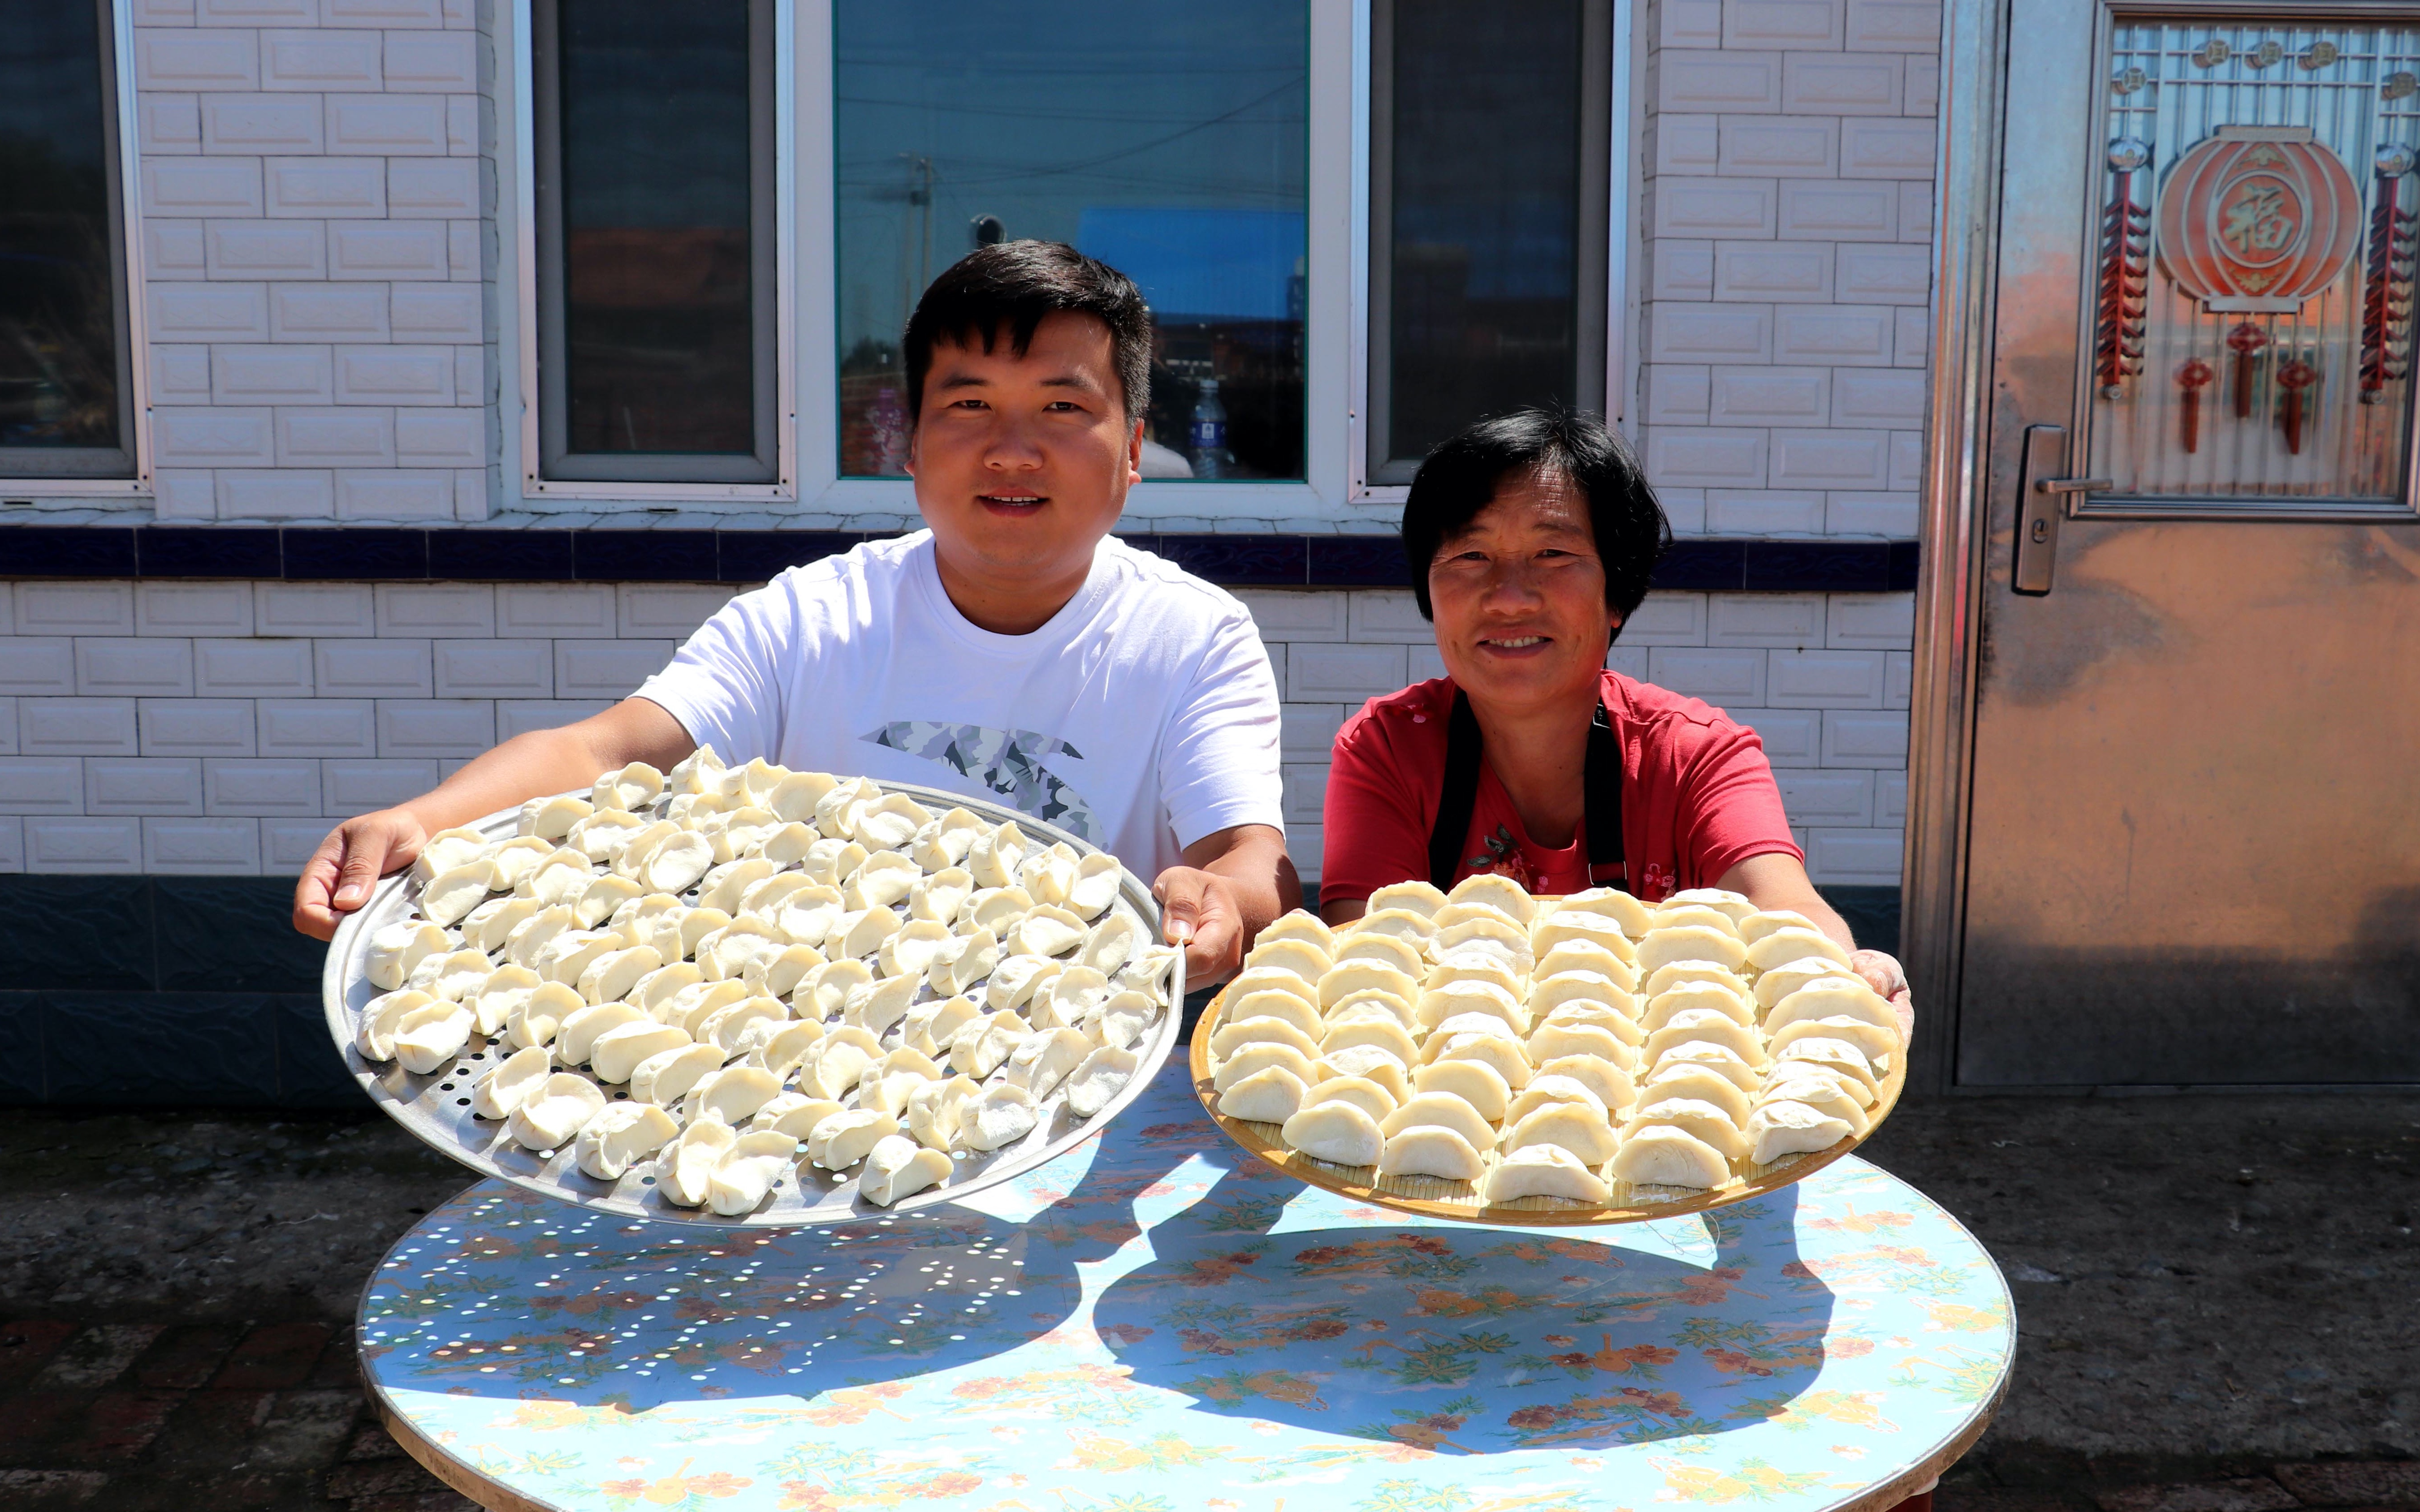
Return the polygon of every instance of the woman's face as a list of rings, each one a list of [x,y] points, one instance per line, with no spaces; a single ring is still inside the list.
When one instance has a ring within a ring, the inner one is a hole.
[[[1586,501],[1564,476],[1545,471],[1500,483],[1492,500],[1462,531],[1445,539],[1428,572],[1436,641],[1450,675],[1475,702],[1508,708],[1594,700],[1597,679],[1621,616],[1606,603],[1606,574],[1596,548]]]

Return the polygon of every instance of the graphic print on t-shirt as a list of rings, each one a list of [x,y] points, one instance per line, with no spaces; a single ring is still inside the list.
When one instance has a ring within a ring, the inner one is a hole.
[[[1081,752],[1061,738],[1021,730],[1001,731],[977,724],[898,719],[859,738],[945,765],[1001,795],[1011,807],[1069,830],[1091,844],[1103,844],[1102,828],[1083,796],[1042,762],[1044,758],[1060,752],[1082,760]]]

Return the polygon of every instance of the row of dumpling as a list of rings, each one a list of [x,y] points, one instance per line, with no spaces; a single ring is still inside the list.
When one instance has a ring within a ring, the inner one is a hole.
[[[523,812],[524,836],[491,844],[470,831],[441,835],[421,865],[422,897],[459,921],[458,933],[428,920],[387,927],[369,942],[369,977],[389,991],[364,1014],[362,1053],[428,1072],[458,1055],[473,1033],[501,1036],[519,1048],[517,1076],[490,1073],[477,1112],[508,1119],[519,1110],[503,1089],[553,1087],[560,1101],[548,1117],[523,1116],[512,1133],[533,1149],[560,1147],[563,1120],[587,1103],[554,1068],[582,1064],[645,1106],[675,1108],[737,1059],[828,1101],[896,1120],[912,1080],[973,1088],[1001,1073],[978,1121],[966,1096],[937,1104],[970,1117],[922,1120],[945,1148],[993,1149],[1020,1135],[1018,1096],[1032,1101],[1064,1080],[1072,1112],[1089,1118],[1133,1072],[1131,1046],[1164,1011],[1174,949],[1154,944],[1135,917],[1109,911],[1121,875],[1112,858],[1034,845],[1013,824],[992,826],[968,811],[902,814],[877,789],[759,764],[724,774],[707,752],[674,771],[672,806],[697,799],[682,822],[712,825],[726,799],[773,795],[842,829],[784,856],[745,847],[702,874],[698,902],[642,891],[611,871],[615,858],[556,846],[521,872],[520,857],[652,801],[662,780],[644,766],[599,778],[593,800],[543,800]],[[887,841],[866,814],[923,820],[906,839],[935,863],[933,871],[859,838]],[[486,890],[513,890],[458,911],[438,880],[487,864]],[[866,1186],[893,1199],[925,1184],[911,1165]],[[661,1126],[614,1103],[621,1149]],[[705,1189],[666,1179],[668,1197]],[[613,1163],[600,1153],[582,1162],[595,1175]],[[740,1163],[762,1158],[756,1149],[723,1153]],[[818,883],[813,867],[845,865]],[[973,867],[1004,885],[980,887]]]
[[[1232,996],[1212,1051],[1222,1112],[1282,1123],[1285,1141],[1315,1157],[1395,1174],[1484,1181],[1491,1201],[1538,1194],[1602,1203],[1606,1177],[1656,1185],[1718,1186],[1730,1179],[1729,1151],[1743,1155],[1741,1123],[1755,1122],[1759,1161],[1835,1143],[1842,1134],[1781,1106],[1765,1115],[1745,1102],[1768,1057],[1745,996],[1757,974],[1739,933],[1746,919],[1757,942],[1802,930],[1829,953],[1813,974],[1843,973],[1839,949],[1797,915],[1758,915],[1745,898],[1713,892],[1682,897],[1652,912],[1627,895],[1605,890],[1543,905],[1502,878],[1471,878],[1446,896],[1421,883],[1381,890],[1369,918],[1393,936],[1421,940],[1431,965],[1416,999],[1399,979],[1381,990],[1339,993],[1321,977],[1315,1026],[1277,997]],[[1275,925],[1261,940],[1302,938],[1254,961],[1291,967],[1299,981],[1321,928],[1307,917]],[[1830,990],[1854,989],[1869,1001],[1814,1011],[1816,997],[1776,1016],[1775,1029],[1854,1011],[1865,1021],[1895,1022],[1860,981],[1834,979]],[[1362,924],[1327,937],[1330,951],[1370,953]],[[1528,930],[1526,944],[1507,927],[1468,927],[1489,911]],[[1812,948],[1805,938],[1781,938],[1764,957]],[[1641,945],[1665,947],[1650,957],[1645,990],[1637,993]],[[1255,984],[1264,994],[1282,988],[1274,978]],[[1703,930],[1730,942],[1710,946]]]

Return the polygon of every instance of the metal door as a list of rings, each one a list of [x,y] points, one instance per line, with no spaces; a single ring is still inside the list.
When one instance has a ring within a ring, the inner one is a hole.
[[[2007,29],[2006,124],[1987,328],[1989,385],[1974,401],[1989,420],[1971,592],[1971,732],[1952,1079],[1962,1088],[2420,1082],[2420,530],[2414,529],[2412,285],[2420,138],[2420,10],[2299,5],[2113,6],[2094,0],[2014,0]]]

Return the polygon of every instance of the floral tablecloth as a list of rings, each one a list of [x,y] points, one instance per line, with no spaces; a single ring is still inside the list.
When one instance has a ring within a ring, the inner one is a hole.
[[[1096,1139],[1020,1180],[959,1205],[869,1226],[775,1233],[634,1224],[485,1181],[430,1214],[396,1246],[365,1294],[360,1332],[368,1379],[411,1433],[513,1499],[564,1508],[811,1512],[864,1506],[1075,1512],[1281,1511],[1457,1512],[1741,1504],[1804,1512],[1844,1504],[1935,1457],[1995,1402],[2013,1350],[2009,1294],[1989,1257],[1957,1223],[1911,1187],[1852,1156],[1768,1198],[1660,1223],[1583,1230],[1504,1229],[1409,1219],[1298,1186],[1226,1144],[1173,1062],[1145,1097]]]

